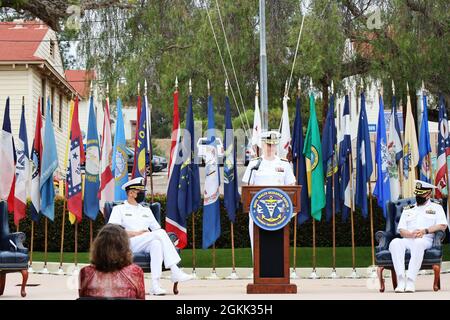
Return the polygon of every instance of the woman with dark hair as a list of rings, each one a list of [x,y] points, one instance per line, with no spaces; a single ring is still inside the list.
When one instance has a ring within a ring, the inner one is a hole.
[[[138,266],[132,263],[132,254],[127,233],[123,228],[117,225],[106,224],[99,232],[92,246],[90,255],[91,265],[84,267],[80,270],[79,281],[79,297],[128,298],[145,299],[144,275],[142,269]]]

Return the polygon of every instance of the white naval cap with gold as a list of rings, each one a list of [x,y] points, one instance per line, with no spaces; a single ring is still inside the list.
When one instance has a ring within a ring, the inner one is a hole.
[[[268,144],[278,144],[280,141],[280,133],[277,131],[271,130],[273,131],[266,131],[261,133],[261,140],[264,142]]]
[[[126,191],[131,190],[146,190],[145,187],[145,182],[144,178],[140,177],[138,177],[127,182],[122,185],[121,189]]]
[[[425,195],[432,191],[432,189],[433,189],[437,188],[434,185],[424,181],[419,180],[415,180],[415,189],[414,193],[417,195]]]

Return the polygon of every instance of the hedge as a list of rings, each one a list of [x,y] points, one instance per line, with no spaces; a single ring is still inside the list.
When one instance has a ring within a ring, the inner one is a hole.
[[[48,252],[58,252],[60,248],[63,201],[62,197],[55,197],[55,221],[48,221]],[[362,218],[361,211],[357,210],[354,214],[355,246],[371,246],[370,227],[370,220]],[[234,239],[236,248],[250,247],[248,232],[248,215],[241,212],[236,213],[236,222],[234,226]],[[316,223],[316,247],[332,247],[332,224],[324,220],[325,210],[323,210],[322,221]],[[336,214],[336,246],[351,246],[351,230],[350,219],[345,222],[341,221],[341,216]],[[221,235],[216,244],[216,248],[231,248],[231,243],[230,235],[231,231],[229,219],[223,206],[223,198],[221,198]],[[297,246],[312,247],[312,219],[299,226],[297,230]],[[82,221],[78,226],[78,252],[89,251],[89,219],[84,216]],[[40,221],[35,223],[34,234],[34,251],[44,251],[44,235],[45,221],[42,215]],[[66,215],[64,230],[65,239],[64,244],[64,252],[74,252],[74,226],[70,224]],[[196,248],[201,247],[202,237],[202,208],[194,214],[196,234],[195,238]],[[374,231],[385,229],[385,223],[382,212],[373,199]],[[30,215],[30,203],[28,203],[27,218],[21,221],[19,229],[26,234],[26,246],[30,247],[31,224]],[[162,204],[162,225],[164,228],[166,201],[166,195],[156,195],[154,199]],[[104,224],[103,216],[99,214],[93,225],[94,237]],[[188,238],[188,248],[192,248],[192,216],[187,220]],[[15,227],[13,223],[13,215],[10,215],[10,229],[15,232]],[[291,224],[291,245],[293,245],[293,224]]]

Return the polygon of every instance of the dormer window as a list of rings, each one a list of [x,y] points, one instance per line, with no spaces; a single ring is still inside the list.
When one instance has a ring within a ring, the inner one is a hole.
[[[50,47],[49,51],[50,50],[49,52],[51,57],[53,58],[54,56],[55,47],[55,43],[52,39],[50,42]]]

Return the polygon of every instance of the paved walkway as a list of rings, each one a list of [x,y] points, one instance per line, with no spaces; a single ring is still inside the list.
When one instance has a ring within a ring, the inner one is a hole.
[[[147,295],[146,299],[152,300],[173,299],[200,300],[245,300],[250,299],[266,300],[285,299],[318,300],[341,299],[345,300],[404,299],[446,299],[450,299],[450,273],[441,274],[441,291],[432,292],[433,275],[420,275],[416,283],[416,293],[412,294],[408,293],[398,294],[394,293],[390,279],[386,279],[386,293],[378,293],[378,280],[369,278],[361,279],[296,279],[290,281],[298,285],[298,293],[287,295],[273,295],[269,294],[259,295],[246,295],[246,285],[252,281],[248,279],[230,280],[193,280],[179,285],[180,294],[175,296],[171,293],[165,296],[158,297]],[[7,275],[4,295],[0,297],[0,300],[12,299],[49,300],[75,300],[78,296],[77,286],[79,281],[77,276],[30,273],[27,289],[27,295],[24,299],[20,297],[20,289],[21,277],[20,273],[12,273]],[[171,292],[172,283],[164,278],[160,283],[167,291]],[[149,291],[150,281],[146,274],[146,291]]]

